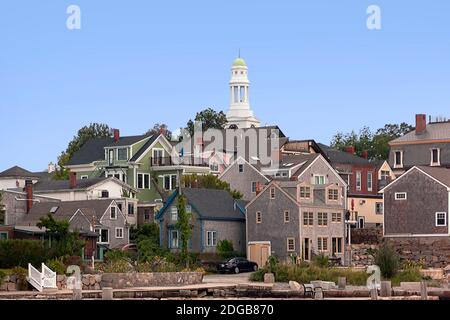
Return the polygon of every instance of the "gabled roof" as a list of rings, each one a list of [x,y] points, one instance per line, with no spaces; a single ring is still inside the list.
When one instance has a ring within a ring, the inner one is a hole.
[[[317,143],[330,160],[333,165],[338,164],[342,164],[365,165],[369,165],[372,163],[368,160],[363,158],[356,155],[351,154],[347,152],[341,151],[330,147],[324,144],[320,143]]]
[[[296,171],[292,173],[293,176],[297,176],[301,175],[302,172],[309,167],[312,162],[320,156],[320,154],[301,154],[299,155],[283,155],[282,160],[280,164],[280,169],[284,168],[289,169],[288,165],[292,163],[295,164],[292,166],[299,165],[301,166],[295,168]]]
[[[272,187],[274,187],[276,188],[284,194],[285,196],[296,204],[299,205],[299,204],[296,199],[280,186],[280,182],[274,180],[272,181],[264,187],[264,189],[258,194],[249,202],[247,204],[245,208],[247,209],[251,204],[261,197],[264,192],[268,189]]]
[[[238,205],[235,205],[236,201],[227,191],[219,189],[189,188],[184,188],[182,191],[188,202],[195,210],[199,215],[201,219],[212,220],[246,220],[242,208],[243,202],[238,202]],[[179,191],[175,191],[158,214],[157,219],[160,219],[169,206],[173,203]]]
[[[108,208],[114,200],[112,199],[99,199],[95,200],[72,201],[56,202],[47,202],[35,203],[28,214],[26,214],[22,220],[16,224],[20,226],[33,226],[37,224],[41,218],[49,214],[53,208],[54,213],[52,213],[57,220],[69,220],[79,209],[83,212],[89,220],[99,221]]]
[[[426,175],[434,180],[438,183],[445,187],[447,187],[450,191],[450,169],[441,167],[418,166],[414,166],[399,177],[390,183],[385,187],[378,192],[383,193],[387,189],[391,187],[406,176],[412,172],[416,170]]]
[[[39,176],[38,175],[33,173],[18,166],[14,166],[2,172],[0,172],[0,178],[12,177],[17,178],[36,178]]]
[[[33,185],[33,189],[36,193],[43,192],[49,192],[69,190],[72,191],[79,191],[86,190],[96,185],[110,180],[116,182],[124,187],[129,190],[134,190],[132,187],[113,177],[99,177],[101,178],[81,179],[77,180],[77,186],[73,189],[70,188],[70,180],[45,180],[37,182]]]
[[[140,158],[151,145],[158,139],[159,135],[154,135],[150,137],[150,138],[133,156],[130,160],[132,162],[133,162]]]
[[[389,144],[392,145],[406,143],[410,143],[423,141],[434,140],[450,140],[450,122],[449,121],[445,122],[428,123],[425,132],[417,135],[415,129],[406,134],[396,139],[392,140]]]
[[[251,164],[246,160],[243,157],[239,156],[235,161],[228,166],[227,167],[219,176],[219,180],[220,179],[233,167],[237,164],[247,164],[252,169],[263,177],[268,182],[271,180],[267,177],[259,170],[253,165]]]
[[[130,146],[152,136],[146,135],[141,135],[137,136],[127,136],[118,138],[120,139],[116,143],[112,137],[104,138],[96,138],[88,140],[70,159],[67,164],[68,166],[77,165],[89,164],[95,161],[101,161],[105,159],[105,153],[104,148],[109,147],[113,147]]]

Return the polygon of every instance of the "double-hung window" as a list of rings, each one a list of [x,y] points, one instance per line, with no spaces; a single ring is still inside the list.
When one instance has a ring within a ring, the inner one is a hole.
[[[206,246],[210,247],[214,247],[217,246],[217,232],[215,231],[207,231],[206,234]]]
[[[361,172],[359,171],[357,171],[356,174],[356,189],[357,191],[361,191],[362,180],[361,176]]]
[[[434,148],[432,149],[431,150],[431,166],[439,166],[440,164],[440,149],[438,148]]]
[[[445,226],[447,225],[446,216],[447,218],[447,213],[445,212],[437,212],[436,215],[436,227],[441,226]]]

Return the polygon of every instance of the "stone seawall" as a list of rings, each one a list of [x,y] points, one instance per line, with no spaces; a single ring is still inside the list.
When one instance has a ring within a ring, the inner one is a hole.
[[[82,275],[82,290],[100,290],[105,287],[110,287],[114,289],[122,289],[136,287],[151,287],[174,286],[184,286],[188,285],[201,284],[203,280],[203,273],[197,272],[175,272],[171,273],[109,273],[90,275]],[[12,275],[6,277],[0,287],[0,291],[14,291],[19,290],[20,287],[16,276]],[[67,276],[63,275],[57,275],[57,286],[59,290],[67,289]]]

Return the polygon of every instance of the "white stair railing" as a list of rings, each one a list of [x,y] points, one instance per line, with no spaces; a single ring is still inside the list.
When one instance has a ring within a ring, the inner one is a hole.
[[[54,272],[43,263],[42,264],[42,272],[41,272],[35,268],[30,264],[28,264],[28,275],[27,279],[29,283],[39,291],[42,292],[44,288],[50,288],[55,289],[57,288],[56,281],[56,273]]]
[[[42,264],[42,278],[43,282],[42,286],[45,288],[49,288],[56,289],[57,287],[57,279],[56,272],[54,272],[43,263]]]
[[[29,263],[28,266],[28,275],[27,279],[29,283],[39,291],[42,292],[43,288],[42,283],[42,275],[40,271],[35,268]]]

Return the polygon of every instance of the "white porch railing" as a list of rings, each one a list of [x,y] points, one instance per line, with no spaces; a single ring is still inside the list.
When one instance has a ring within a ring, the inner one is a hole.
[[[50,269],[42,262],[42,272],[41,272],[35,268],[30,264],[28,264],[28,275],[27,279],[29,283],[39,291],[42,292],[44,288],[52,288],[57,289],[56,280],[56,273]]]

